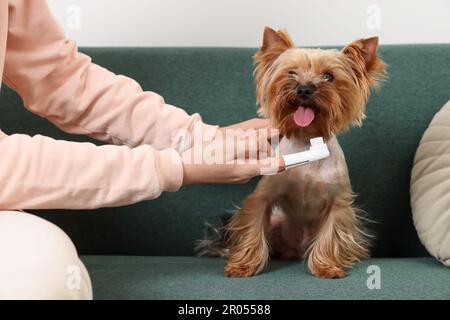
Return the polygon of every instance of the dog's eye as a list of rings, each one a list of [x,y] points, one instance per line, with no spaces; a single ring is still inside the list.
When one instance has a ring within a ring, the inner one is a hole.
[[[322,79],[329,82],[333,81],[334,77],[331,73],[325,73],[322,75]]]
[[[296,71],[291,70],[287,73],[289,73],[289,75],[297,76],[298,75]]]

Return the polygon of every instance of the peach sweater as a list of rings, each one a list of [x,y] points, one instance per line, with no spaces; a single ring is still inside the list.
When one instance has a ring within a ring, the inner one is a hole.
[[[89,57],[78,52],[75,43],[65,39],[63,32],[52,15],[45,0],[0,0],[0,79],[20,95],[26,108],[32,112],[47,119],[66,132],[87,135],[100,140],[124,146],[107,145],[98,147],[92,144],[60,141],[39,135],[32,137],[21,134],[7,135],[0,131],[0,209],[68,208],[73,209],[124,205],[158,197],[164,191],[177,191],[182,183],[183,169],[180,157],[180,140],[171,139],[172,133],[178,129],[189,133],[197,124],[203,130],[217,130],[217,127],[203,124],[198,114],[189,116],[181,109],[165,104],[162,97],[152,92],[143,92],[138,83],[127,77],[116,75],[101,67],[92,63]]]

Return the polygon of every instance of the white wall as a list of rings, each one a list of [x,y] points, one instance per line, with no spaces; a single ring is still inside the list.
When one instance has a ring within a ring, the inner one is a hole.
[[[382,44],[401,43],[450,43],[450,0],[444,0],[203,0],[49,0],[51,8],[65,28],[68,37],[76,40],[80,46],[234,46],[255,47],[260,45],[262,30],[265,25],[288,29],[298,45],[306,46],[327,45],[342,45],[356,38],[379,34]]]

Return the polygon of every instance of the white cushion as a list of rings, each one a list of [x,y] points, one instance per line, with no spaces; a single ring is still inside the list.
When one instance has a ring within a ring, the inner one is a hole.
[[[410,190],[411,194],[411,203],[414,222],[420,239],[428,251],[432,255],[445,265],[450,267],[450,100],[434,117],[424,134],[417,149],[412,170]]]

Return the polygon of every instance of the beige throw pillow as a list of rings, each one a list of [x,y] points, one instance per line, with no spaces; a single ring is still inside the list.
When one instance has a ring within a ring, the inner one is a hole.
[[[410,194],[411,192],[411,203],[414,222],[420,239],[430,254],[442,262],[445,266],[450,266],[450,100],[434,117],[424,134],[419,144],[415,157],[411,177]]]

